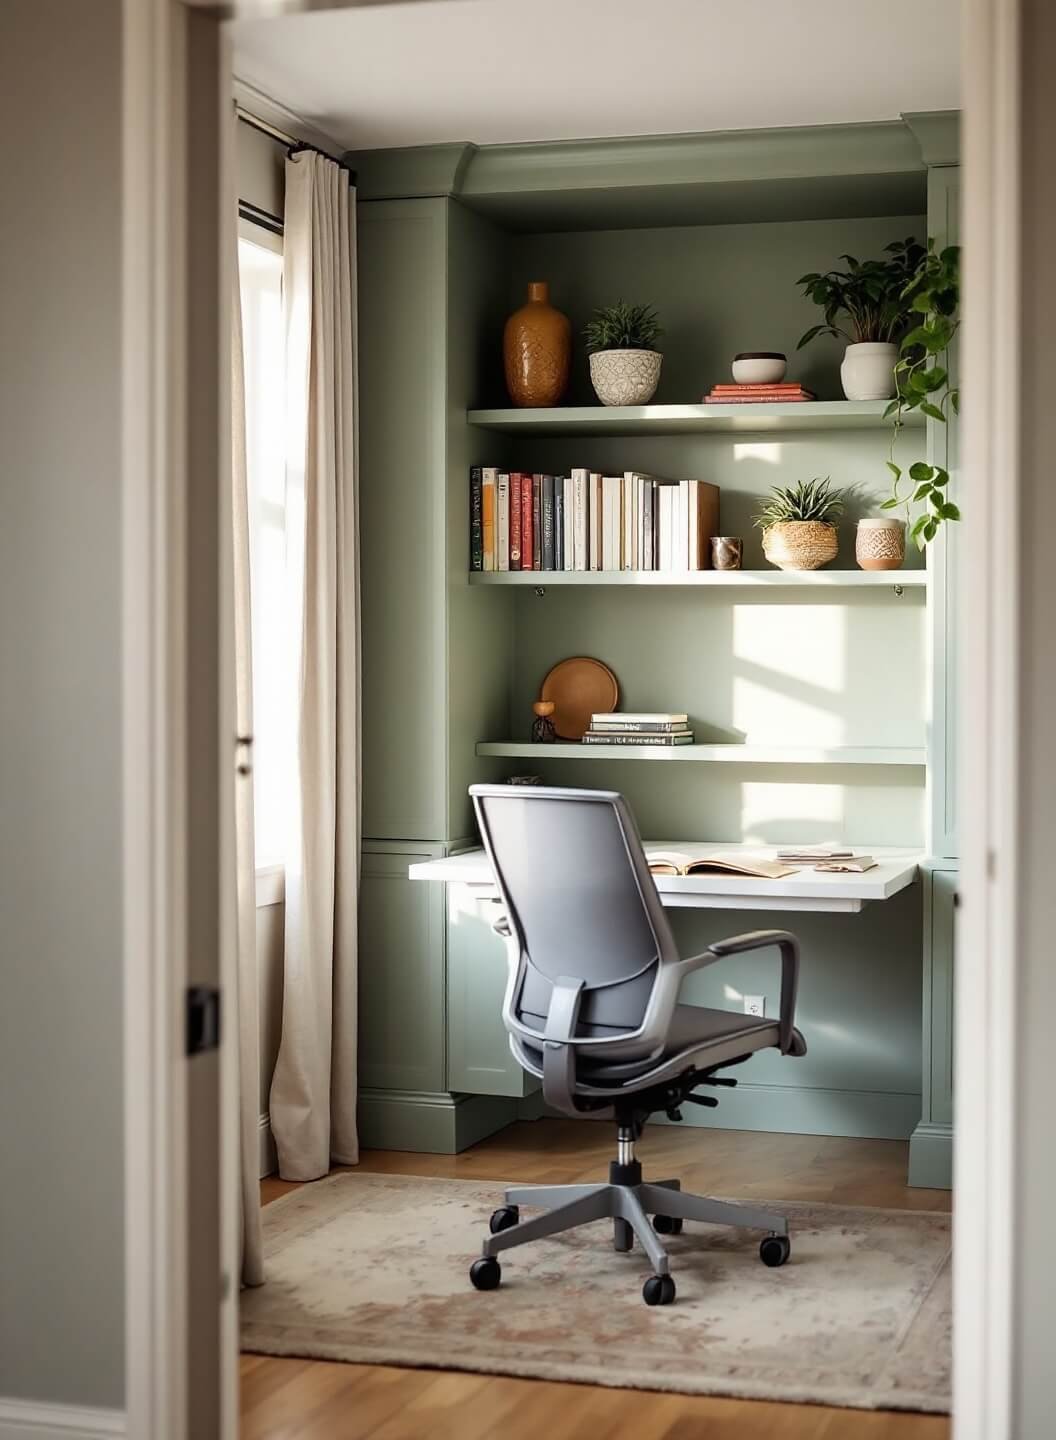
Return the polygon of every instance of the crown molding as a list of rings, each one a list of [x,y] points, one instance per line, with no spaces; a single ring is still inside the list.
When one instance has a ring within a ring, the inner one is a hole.
[[[342,145],[331,136],[306,119],[238,76],[233,76],[232,81],[232,97],[239,106],[257,118],[302,140],[337,160],[341,159]],[[276,140],[276,144],[281,146],[283,142]]]
[[[901,117],[919,146],[922,159],[928,168],[939,166],[960,164],[960,110],[930,112],[905,112]]]

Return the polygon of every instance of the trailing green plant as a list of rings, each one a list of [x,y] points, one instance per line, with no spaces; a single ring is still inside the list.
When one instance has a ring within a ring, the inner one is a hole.
[[[594,352],[618,349],[652,350],[658,338],[664,333],[653,306],[631,305],[620,299],[615,304],[597,309],[583,331],[589,351]]]
[[[797,349],[802,348],[821,333],[846,340],[851,343],[893,343],[910,319],[910,308],[905,291],[926,252],[915,238],[910,237],[885,246],[886,259],[860,261],[847,253],[839,257],[847,263],[847,269],[803,275],[796,283],[802,287],[805,296],[824,309],[824,322],[809,328],[798,342]],[[846,316],[850,327],[837,323],[840,316]]]
[[[951,245],[937,251],[935,239],[929,238],[927,249],[905,289],[904,297],[918,323],[903,337],[895,370],[896,396],[884,412],[894,420],[888,465],[893,478],[893,492],[880,508],[892,509],[905,504],[909,520],[913,503],[924,503],[927,509],[913,522],[910,534],[921,551],[934,539],[943,523],[961,519],[959,507],[947,498],[948,470],[919,460],[905,470],[894,462],[894,450],[908,413],[917,410],[933,421],[947,425],[950,411],[959,414],[959,387],[951,381],[948,352],[960,325],[960,247]],[[909,493],[902,493],[905,479],[915,487]]]
[[[844,491],[833,488],[830,477],[816,478],[789,487],[775,486],[762,500],[754,519],[754,524],[764,530],[775,524],[790,522],[814,522],[834,526],[844,512]]]

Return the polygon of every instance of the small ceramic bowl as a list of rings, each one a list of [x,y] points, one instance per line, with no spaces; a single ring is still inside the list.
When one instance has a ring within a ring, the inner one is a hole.
[[[735,356],[732,365],[732,373],[734,381],[740,384],[770,384],[779,383],[785,375],[787,366],[787,358],[784,354],[773,352],[744,352]]]

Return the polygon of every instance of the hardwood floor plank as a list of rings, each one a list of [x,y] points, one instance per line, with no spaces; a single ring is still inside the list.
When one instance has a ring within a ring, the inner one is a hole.
[[[246,1356],[242,1365],[242,1440],[494,1440],[758,1440],[949,1440],[948,1417],[634,1391],[508,1377]],[[904,1142],[743,1132],[657,1125],[648,1130],[638,1149],[646,1177],[680,1176],[686,1189],[709,1194],[761,1199],[949,1211],[949,1192],[910,1190],[905,1183],[908,1148]],[[614,1149],[611,1126],[604,1123],[546,1120],[515,1125],[459,1156],[365,1151],[359,1169],[379,1173],[532,1183],[567,1183],[604,1178]],[[297,1184],[270,1177],[261,1183],[264,1204],[296,1189]]]

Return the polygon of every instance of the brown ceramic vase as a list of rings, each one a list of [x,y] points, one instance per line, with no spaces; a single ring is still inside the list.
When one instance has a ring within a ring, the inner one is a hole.
[[[508,318],[504,332],[504,359],[506,383],[512,403],[517,407],[538,408],[558,405],[568,385],[571,357],[571,327],[569,319],[549,303],[549,288],[546,282],[535,281],[528,284],[528,301]]]

